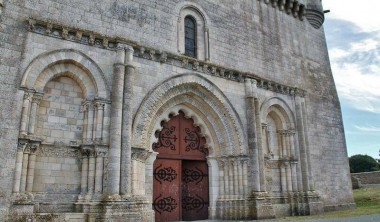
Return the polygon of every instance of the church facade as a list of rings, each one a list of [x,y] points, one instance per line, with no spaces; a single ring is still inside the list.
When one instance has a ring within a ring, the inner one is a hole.
[[[244,220],[273,218],[288,215],[307,215],[354,207],[343,126],[339,101],[331,71],[323,28],[324,13],[321,0],[252,0],[230,1],[210,0],[202,1],[188,0],[136,1],[22,0],[16,1],[0,0],[0,88],[1,92],[0,163],[0,219],[5,220],[25,219],[63,221],[185,221],[209,219]]]

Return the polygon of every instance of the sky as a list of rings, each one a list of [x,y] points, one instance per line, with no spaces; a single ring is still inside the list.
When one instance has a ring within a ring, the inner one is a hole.
[[[324,10],[331,10],[330,13],[325,14],[325,19],[324,28],[326,36],[333,75],[338,92],[341,104],[347,145],[348,155],[351,156],[357,154],[366,154],[378,159],[380,147],[380,20],[379,18],[380,0],[322,0]]]

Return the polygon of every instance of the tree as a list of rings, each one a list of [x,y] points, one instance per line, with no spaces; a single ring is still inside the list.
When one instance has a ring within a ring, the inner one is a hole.
[[[380,167],[376,160],[370,156],[366,155],[362,155],[358,154],[360,155],[355,155],[350,157],[349,159],[350,171],[352,173],[367,172],[376,171],[380,170]]]

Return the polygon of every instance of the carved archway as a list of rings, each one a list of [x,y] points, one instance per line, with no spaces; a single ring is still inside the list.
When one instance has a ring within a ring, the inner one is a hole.
[[[210,156],[233,155],[245,154],[245,134],[243,130],[241,122],[236,112],[231,104],[224,94],[215,85],[205,78],[196,74],[184,74],[172,78],[162,83],[149,93],[143,101],[136,114],[134,119],[133,130],[133,146],[150,150],[150,144],[156,139],[152,136],[156,131],[161,129],[160,123],[168,117],[162,114],[167,112],[177,106],[181,105],[187,108],[193,116],[204,132],[209,132],[211,136],[206,136],[207,144],[212,145],[210,152]]]
[[[94,97],[109,99],[109,87],[106,81],[105,75],[98,65],[91,58],[79,51],[72,49],[62,49],[44,53],[36,57],[28,66],[25,70],[21,81],[20,86],[29,89],[33,89],[41,92],[41,87],[44,87],[44,84],[59,73],[69,72],[73,74],[78,83],[82,82],[84,86],[93,85],[93,89],[96,90]]]

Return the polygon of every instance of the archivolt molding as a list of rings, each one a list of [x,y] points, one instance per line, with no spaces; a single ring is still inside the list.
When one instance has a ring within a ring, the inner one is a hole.
[[[59,76],[67,76],[71,78],[77,82],[81,88],[84,94],[86,99],[93,99],[97,93],[97,90],[94,85],[92,80],[89,75],[77,66],[70,63],[59,63],[44,70],[38,77],[33,87],[37,92],[42,92],[46,84],[52,79]]]
[[[25,71],[21,82],[21,86],[30,89],[35,89],[35,87],[41,87],[41,83],[49,76],[56,77],[50,73],[56,72],[56,74],[66,72],[71,68],[72,68],[79,73],[71,72],[71,73],[77,76],[77,80],[81,80],[80,82],[85,82],[84,80],[86,79],[94,84],[95,96],[100,98],[109,99],[109,89],[104,74],[98,65],[90,58],[82,52],[72,49],[61,49],[41,54],[36,57],[28,66]],[[39,77],[43,73],[44,77]],[[67,65],[71,63],[71,67]],[[87,84],[83,83],[83,87]]]
[[[194,74],[186,74],[174,77],[162,83],[148,94],[142,103],[134,118],[133,131],[133,146],[147,149],[151,149],[152,136],[157,129],[161,129],[160,122],[166,118],[158,119],[159,116],[168,116],[164,113],[177,105],[183,105],[194,111],[204,122],[209,122],[208,131],[215,131],[209,135],[214,134],[218,140],[218,145],[227,149],[225,155],[236,155],[244,152],[244,146],[245,140],[241,122],[236,112],[228,100],[220,90],[212,83],[200,75]],[[211,144],[210,139],[207,142]],[[202,124],[202,121],[197,122]]]
[[[284,100],[278,97],[272,97],[263,102],[260,109],[261,115],[264,119],[270,112],[274,112],[281,119],[282,123],[287,125],[287,128],[294,128],[295,126],[295,120],[294,115],[291,108],[289,106]]]
[[[174,10],[176,14],[181,16],[181,12],[185,9],[189,9],[194,11],[198,13],[202,17],[206,27],[210,24],[207,22],[211,20],[207,17],[207,15],[203,9],[197,4],[193,2],[186,1],[178,4],[177,5]],[[181,19],[180,17],[179,19]]]

